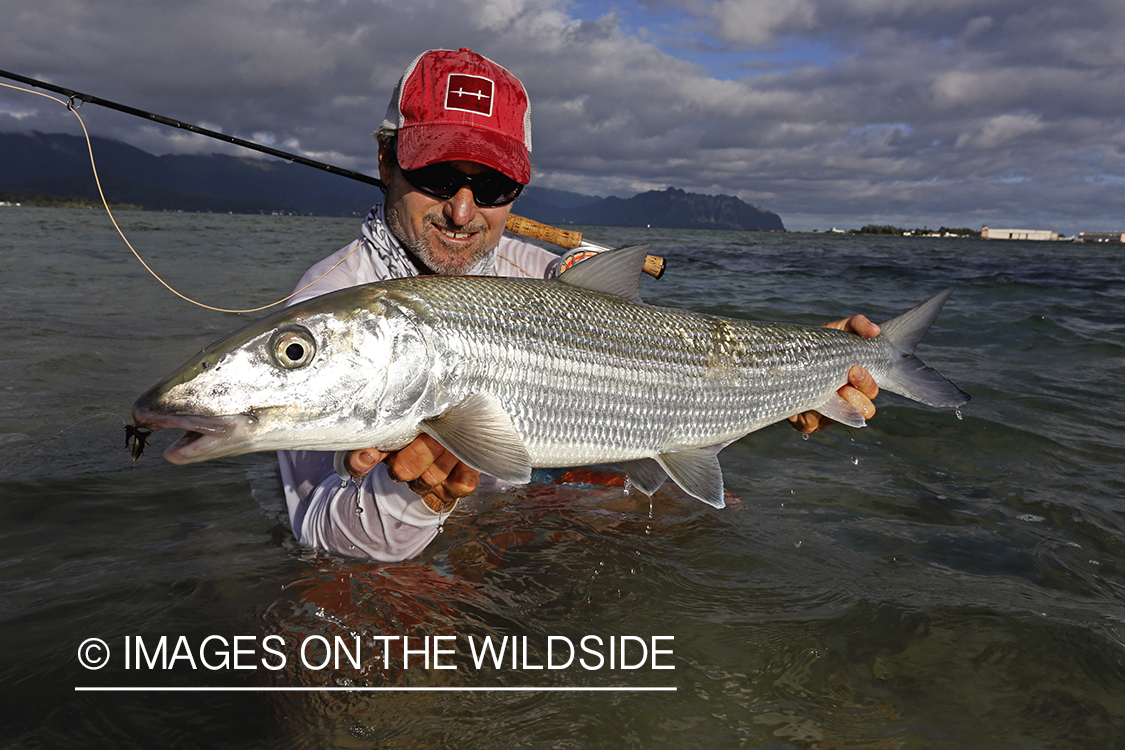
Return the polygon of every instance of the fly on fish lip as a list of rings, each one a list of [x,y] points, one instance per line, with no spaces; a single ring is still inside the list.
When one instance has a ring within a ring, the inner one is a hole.
[[[165,451],[164,458],[170,462],[178,464],[200,459],[196,457],[213,451],[216,445],[222,444],[237,427],[232,421],[255,419],[250,415],[224,416],[213,416],[169,414],[158,408],[152,408],[143,396],[134,405],[132,414],[134,423],[126,428],[128,441],[132,437],[131,450],[138,458],[143,450],[145,441],[153,432],[169,429],[186,431]]]
[[[147,444],[147,439],[152,435],[153,430],[143,428],[135,424],[128,424],[124,427],[126,435],[125,439],[126,447],[130,452],[134,465],[141,456]]]

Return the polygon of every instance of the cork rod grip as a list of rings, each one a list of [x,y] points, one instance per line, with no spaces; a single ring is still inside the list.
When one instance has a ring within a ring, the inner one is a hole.
[[[582,236],[580,232],[559,229],[530,219],[513,214],[509,214],[506,225],[506,230],[511,233],[530,238],[546,241],[569,250],[574,248],[581,244]]]
[[[509,214],[505,228],[508,232],[533,239],[539,239],[569,250],[577,247],[582,243],[583,235],[579,232],[560,229],[523,217],[513,214]],[[644,272],[657,279],[661,278],[665,269],[665,262],[663,258],[658,256],[648,255],[643,268]]]

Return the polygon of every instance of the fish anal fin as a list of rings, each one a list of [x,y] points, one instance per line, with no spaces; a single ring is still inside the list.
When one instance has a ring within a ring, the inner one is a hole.
[[[825,402],[814,408],[815,411],[828,418],[851,427],[861,428],[866,426],[866,421],[862,410],[841,397],[838,392],[833,392]]]
[[[724,445],[701,448],[694,448],[672,453],[661,454],[655,459],[672,479],[687,493],[716,508],[725,508],[723,477],[718,458],[718,453]]]
[[[530,456],[509,415],[495,396],[486,392],[478,392],[446,410],[443,414],[424,421],[421,426],[422,431],[430,435],[464,463],[485,474],[507,481],[520,484],[529,483],[532,471]]]

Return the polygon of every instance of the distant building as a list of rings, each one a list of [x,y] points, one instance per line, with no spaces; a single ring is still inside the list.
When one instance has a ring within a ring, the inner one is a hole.
[[[1105,243],[1125,243],[1125,233],[1121,232],[1078,232],[1078,241],[1082,242]]]
[[[1044,241],[1056,241],[1060,238],[1058,233],[1047,230],[1007,229],[991,229],[987,226],[983,226],[981,233],[981,239],[1002,239],[1021,240]]]

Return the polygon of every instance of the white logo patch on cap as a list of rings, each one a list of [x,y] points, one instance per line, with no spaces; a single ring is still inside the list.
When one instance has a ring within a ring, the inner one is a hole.
[[[445,101],[445,109],[470,112],[488,117],[492,117],[492,109],[494,85],[493,80],[483,77],[464,74],[450,74],[447,80],[447,91]]]

